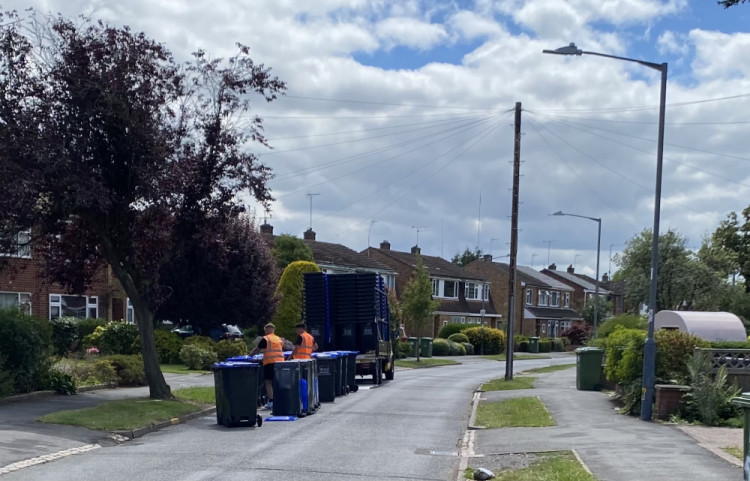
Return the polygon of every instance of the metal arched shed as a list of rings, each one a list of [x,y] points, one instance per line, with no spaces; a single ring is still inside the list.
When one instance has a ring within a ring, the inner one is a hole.
[[[736,315],[726,312],[671,311],[665,310],[657,313],[654,322],[654,329],[675,329],[693,334],[707,341],[747,341],[747,334],[742,322]]]

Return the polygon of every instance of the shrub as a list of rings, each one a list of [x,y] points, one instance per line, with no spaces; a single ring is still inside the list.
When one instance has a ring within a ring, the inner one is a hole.
[[[462,344],[465,350],[466,355],[474,355],[474,347],[471,343],[467,342],[463,343],[460,343]]]
[[[563,342],[560,338],[553,338],[551,341],[551,345],[552,351],[557,352],[561,352],[565,350],[565,346]]]
[[[529,350],[529,343],[531,342],[527,341],[529,340],[519,341],[517,352],[528,352]]]
[[[81,344],[87,336],[93,334],[97,327],[103,327],[107,324],[107,320],[101,319],[88,318],[86,319],[77,319],[77,331],[78,329],[77,338],[79,341],[79,347],[81,347]],[[89,346],[84,347],[91,347],[91,345],[87,345]]]
[[[180,362],[179,353],[184,341],[175,333],[159,329],[154,332],[157,353],[160,363],[169,364]]]
[[[604,338],[608,337],[615,330],[616,326],[621,326],[626,329],[631,329],[646,330],[647,326],[647,319],[643,316],[631,314],[625,314],[608,319],[599,325],[597,331],[597,336]]]
[[[88,349],[92,347],[98,347],[101,341],[101,336],[105,329],[105,325],[97,325],[91,333],[82,338],[83,340],[83,348]]]
[[[409,356],[411,352],[411,346],[409,342],[403,341],[397,341],[397,345],[396,354],[397,358],[405,358]],[[433,355],[434,353],[434,343],[433,345]]]
[[[302,319],[304,304],[304,273],[311,273],[320,272],[320,268],[315,263],[307,261],[294,261],[287,265],[282,274],[276,289],[276,295],[279,299],[276,311],[273,317],[273,322],[276,327],[276,333],[279,337],[292,338],[296,338],[295,330],[294,326]]]
[[[141,355],[118,355],[109,355],[106,359],[114,369],[117,375],[117,382],[119,386],[139,386],[146,385],[146,380],[143,360]]]
[[[14,386],[13,388],[14,380],[11,371],[5,368],[4,369],[5,361],[4,356],[0,355],[0,397],[4,397],[9,395],[14,392]]]
[[[471,327],[471,325],[461,324],[457,323],[445,324],[439,331],[438,334],[438,338],[448,339],[452,334],[458,333],[463,331]]]
[[[50,321],[52,332],[52,340],[54,353],[59,356],[64,356],[75,349],[78,339],[78,323],[76,318],[68,317],[61,317]]]
[[[707,425],[717,425],[722,417],[732,417],[737,414],[737,408],[733,407],[731,400],[740,394],[741,390],[737,385],[728,385],[726,367],[722,365],[713,379],[711,373],[712,359],[704,353],[690,357],[686,363],[691,390],[687,394],[687,400],[685,414],[691,420],[696,419]]]
[[[563,351],[565,351],[567,347],[569,347],[571,344],[570,339],[566,337],[562,337],[558,339],[562,342],[563,346]]]
[[[93,385],[115,383],[119,383],[118,374],[112,362],[105,358],[92,362],[78,363],[74,369],[74,375],[79,385]]]
[[[450,355],[453,356],[462,356],[466,355],[466,351],[463,345],[459,343],[455,342],[449,340],[448,343],[449,343]]]
[[[206,350],[212,351],[216,352],[216,342],[209,337],[205,336],[194,335],[187,338],[183,340],[183,347],[187,345],[196,346],[200,347]]]
[[[250,327],[241,329],[243,333],[243,338],[246,339],[252,339],[258,336],[259,329],[258,326],[252,326]]]
[[[210,368],[213,363],[217,362],[217,355],[215,351],[206,349],[196,344],[189,344],[185,343],[180,351],[180,358],[185,365],[190,369],[197,370],[206,370]]]
[[[138,328],[133,324],[120,321],[108,323],[103,329],[97,346],[102,354],[111,354],[134,355],[140,353],[140,348],[138,339]]]
[[[692,334],[675,330],[659,330],[654,335],[656,346],[656,370],[655,374],[657,382],[671,382],[676,380],[680,383],[685,382],[688,377],[688,372],[687,361],[693,354],[696,347],[709,347],[710,343]]]
[[[216,346],[217,359],[221,362],[225,361],[228,358],[236,356],[246,355],[248,352],[246,343],[242,340],[225,339],[218,342]]]
[[[548,339],[540,339],[538,342],[538,349],[540,353],[547,353],[551,352],[552,346],[552,340]]]
[[[561,337],[568,339],[569,343],[575,345],[586,345],[589,338],[589,331],[586,329],[579,326],[574,326],[565,330],[561,333]]]
[[[13,391],[18,392],[29,392],[43,388],[50,365],[49,357],[52,352],[52,330],[48,321],[32,317],[16,309],[0,310],[0,359],[4,359],[2,369],[8,372],[13,381]]]
[[[501,354],[504,350],[505,338],[505,333],[501,330],[493,328],[477,327],[472,327],[462,331],[469,338],[469,342],[475,347],[475,351],[478,350],[485,355]]]
[[[529,340],[528,336],[517,334],[515,335],[514,336],[514,344],[520,344],[520,343],[525,341],[528,342]]]
[[[467,334],[461,333],[454,333],[449,336],[447,340],[459,343],[468,343],[470,342],[468,336],[465,335]]]
[[[442,338],[436,338],[433,342],[433,356],[446,356],[450,355],[450,349],[449,340]]]
[[[70,395],[76,394],[77,388],[74,377],[70,373],[61,371],[56,369],[51,369],[48,376],[47,383],[47,388],[53,390],[59,394]]]
[[[605,371],[607,379],[613,382],[624,384],[629,383],[640,377],[642,373],[642,369],[643,349],[647,332],[637,329],[628,329],[618,326],[614,330],[607,338],[605,353],[606,358]]]
[[[750,342],[744,341],[715,341],[710,343],[710,347],[717,349],[750,349]]]

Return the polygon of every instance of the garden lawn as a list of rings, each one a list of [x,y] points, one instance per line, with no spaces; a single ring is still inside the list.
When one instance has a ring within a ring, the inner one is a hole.
[[[160,366],[162,373],[181,374],[187,374],[194,373],[200,374],[209,373],[212,371],[194,370],[189,369],[186,365],[182,364],[161,364]]]
[[[39,421],[52,424],[64,424],[84,427],[95,430],[107,431],[120,430],[130,430],[158,423],[201,410],[203,406],[194,403],[176,400],[154,400],[146,398],[139,398],[106,402],[91,408],[55,412],[42,416]]]
[[[537,397],[522,397],[518,398],[512,398],[496,402],[483,402],[479,404],[477,411],[476,424],[490,428],[519,427],[542,427],[555,425],[554,421],[541,400]]]
[[[215,392],[215,387],[205,386],[201,387],[193,387],[185,388],[173,391],[173,395],[179,400],[187,401],[207,405],[212,405],[216,403]]]
[[[419,362],[415,359],[413,360],[399,359],[395,361],[395,365],[399,367],[408,368],[423,368],[440,366],[447,365],[456,365],[461,363],[451,360],[443,359],[425,358],[421,358]]]
[[[576,458],[572,452],[568,451],[563,452],[543,453],[537,454],[542,458],[525,468],[517,469],[508,469],[493,473],[497,476],[493,480],[502,481],[596,481],[596,479],[591,473],[587,472]],[[463,476],[467,479],[473,479],[473,469],[466,469]]]
[[[553,372],[561,370],[565,370],[576,366],[575,362],[570,364],[566,364],[550,366],[543,367],[537,368],[533,368],[522,371],[525,373],[542,373]]]
[[[496,379],[482,385],[480,389],[483,391],[495,391],[506,390],[527,389],[531,389],[536,378],[534,377],[516,377],[511,380],[505,380],[504,378]]]

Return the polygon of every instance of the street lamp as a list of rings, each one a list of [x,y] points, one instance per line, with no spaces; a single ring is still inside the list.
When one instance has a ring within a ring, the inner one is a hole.
[[[654,318],[657,305],[658,260],[660,208],[661,194],[665,115],[665,108],[668,66],[666,62],[661,64],[623,57],[580,50],[573,42],[568,45],[554,50],[543,50],[543,53],[566,55],[593,55],[627,61],[637,63],[661,72],[661,84],[658,129],[654,213],[652,240],[652,251],[649,296],[648,331],[644,349],[643,374],[643,393],[641,406],[641,420],[651,420],[654,396],[655,368]]]
[[[569,216],[587,219],[597,222],[598,226],[597,246],[596,269],[594,303],[594,339],[597,335],[597,326],[599,319],[598,315],[599,295],[599,288],[600,284],[599,279],[599,265],[600,251],[601,229],[601,218],[597,218],[567,213],[563,213],[562,210],[549,215],[560,216]]]

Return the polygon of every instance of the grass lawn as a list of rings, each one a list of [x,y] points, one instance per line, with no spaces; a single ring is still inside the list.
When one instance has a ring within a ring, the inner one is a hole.
[[[162,373],[181,374],[197,373],[200,374],[209,373],[212,371],[194,370],[188,369],[188,367],[183,364],[161,364],[160,366]]]
[[[532,368],[522,372],[529,373],[544,373],[557,371],[561,370],[565,370],[576,366],[575,362],[570,364],[566,364],[550,366],[543,367],[537,368]]]
[[[496,379],[482,385],[480,389],[484,391],[514,390],[519,389],[531,389],[536,378],[534,377],[516,377],[509,381],[505,380],[504,378]]]
[[[520,398],[513,398],[497,402],[488,403],[484,402],[480,403],[477,410],[476,424],[490,428],[519,427],[535,427],[554,426],[555,422],[540,399],[536,397],[522,397]]]
[[[515,353],[513,359],[516,360],[546,359],[550,359],[550,356],[542,354],[531,354]],[[506,361],[507,359],[505,354],[496,354],[498,355],[493,355],[481,356],[484,358],[489,360],[502,361]]]
[[[395,360],[395,365],[399,367],[408,368],[423,368],[447,365],[454,365],[461,364],[455,361],[443,359],[425,358],[421,358],[419,362],[415,359],[414,360],[408,359],[401,359]]]
[[[212,405],[216,403],[215,394],[215,387],[195,387],[185,388],[173,391],[173,395],[179,400],[208,405]]]
[[[54,412],[43,416],[38,420],[45,423],[73,425],[96,430],[108,431],[115,430],[129,430],[154,424],[201,410],[202,406],[194,403],[176,400],[164,401],[141,398],[106,402],[92,408]]]
[[[731,455],[741,460],[743,459],[743,448],[731,447],[726,447],[722,448],[722,450]]]
[[[568,451],[548,453],[539,453],[541,459],[533,463],[526,468],[505,470],[493,473],[497,476],[494,479],[498,481],[596,481],[595,477],[586,471],[576,458],[572,452]],[[463,474],[466,479],[473,479],[473,469],[468,468]]]

